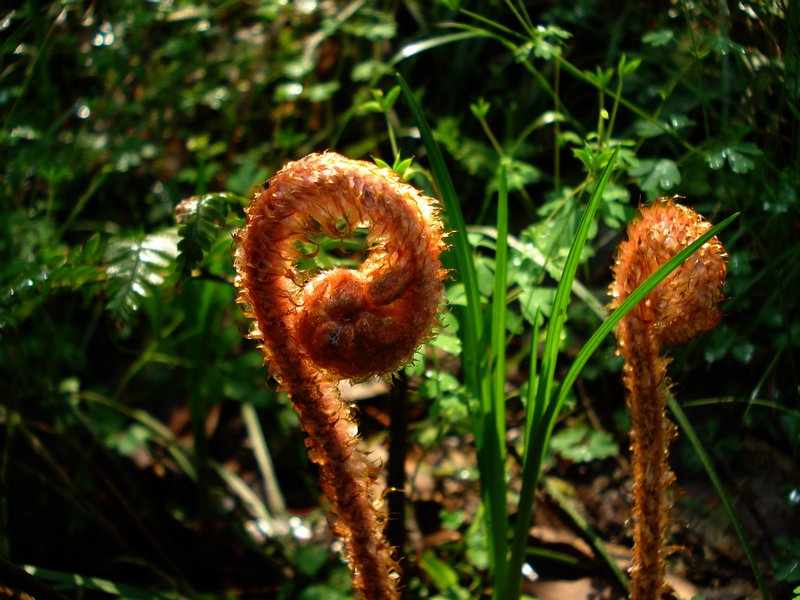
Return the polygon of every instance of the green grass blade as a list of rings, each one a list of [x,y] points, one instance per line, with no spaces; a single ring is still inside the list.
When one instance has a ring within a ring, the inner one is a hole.
[[[495,598],[506,598],[506,581],[508,529],[505,477],[505,428],[506,341],[508,234],[508,198],[506,168],[501,166],[499,182],[494,290],[492,302],[492,315],[490,337],[491,368],[489,374],[491,378],[492,392],[490,396],[481,399],[484,426],[490,428],[484,447],[486,462],[494,471],[482,479],[488,484],[487,496],[491,498],[489,506],[491,546],[494,556],[493,590]]]
[[[287,514],[285,500],[279,484],[272,459],[261,424],[254,406],[246,402],[241,404],[241,414],[259,471],[261,475],[264,495],[270,511],[274,514],[283,517]]]
[[[389,62],[388,67],[393,68],[402,61],[421,53],[437,48],[441,46],[473,39],[487,37],[482,31],[461,31],[458,32],[430,38],[419,41],[413,42],[401,48]]]
[[[539,336],[539,324],[541,316],[541,308],[537,306],[533,319],[530,354],[527,397],[526,398],[526,419],[525,432],[532,432],[535,428],[535,423],[539,422],[541,418],[541,408],[536,402],[536,398],[538,387],[538,358]]]
[[[499,440],[503,439],[505,432],[505,393],[506,373],[505,364],[506,350],[507,284],[508,238],[508,200],[506,170],[503,166],[500,173],[497,216],[497,235],[495,255],[495,270],[494,289],[492,305],[491,337],[491,349],[493,401],[492,409]]]
[[[679,403],[670,395],[668,402],[669,407],[684,434],[691,444],[707,473],[712,484],[716,490],[745,554],[758,586],[763,600],[770,600],[770,596],[754,553],[746,538],[742,525],[737,516],[732,502],[724,487],[712,461],[688,418]]]
[[[146,589],[97,577],[85,576],[27,565],[24,570],[38,578],[51,583],[59,588],[67,590],[93,591],[100,592],[115,597],[124,597],[130,600],[151,600],[155,599],[170,600],[186,600],[186,597],[176,591],[167,591],[161,592],[154,590],[150,587]]]
[[[544,416],[541,420],[531,419],[532,429],[525,432],[523,459],[522,486],[512,544],[508,575],[510,598],[518,598],[520,593],[522,564],[524,560],[528,531],[533,509],[533,501],[540,474],[544,446],[537,440],[553,427],[547,420],[554,420],[558,413],[551,410],[551,396],[556,363],[558,355],[558,344],[565,321],[573,282],[588,233],[616,160],[619,149],[617,149],[602,172],[576,231],[557,290],[546,335],[535,405],[526,408]]]
[[[455,259],[455,267],[464,286],[467,305],[461,317],[462,362],[466,388],[477,401],[471,408],[472,420],[480,476],[482,501],[486,507],[494,597],[505,600],[506,585],[507,521],[504,435],[498,431],[497,421],[502,415],[495,416],[492,406],[492,384],[480,297],[472,254],[473,249],[467,237],[466,228],[457,194],[437,142],[424,114],[411,89],[399,73],[397,77],[404,98],[420,131],[420,136],[428,154],[432,174],[445,210],[445,217]],[[447,252],[443,261],[452,260]]]

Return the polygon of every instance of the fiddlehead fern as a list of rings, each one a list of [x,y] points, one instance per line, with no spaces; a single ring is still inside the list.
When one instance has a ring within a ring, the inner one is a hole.
[[[311,459],[318,464],[322,486],[331,502],[335,518],[332,529],[344,543],[354,578],[354,588],[370,600],[393,598],[397,594],[392,573],[398,569],[380,530],[384,518],[369,493],[377,470],[357,448],[357,430],[349,407],[343,404],[336,385],[343,379],[361,380],[393,371],[409,360],[417,346],[431,335],[442,294],[443,269],[438,258],[444,247],[442,227],[434,201],[400,180],[394,172],[329,152],[311,155],[288,164],[273,177],[247,210],[246,226],[234,236],[238,244],[235,259],[240,305],[254,323],[249,336],[258,341],[270,373],[291,398],[305,434]],[[337,268],[314,275],[298,268],[302,245],[315,232],[343,240],[356,229],[368,228],[366,257],[357,270]]]
[[[625,359],[623,378],[632,419],[631,444],[634,481],[634,542],[631,596],[632,600],[658,600],[666,590],[664,582],[666,565],[663,545],[667,524],[666,490],[675,478],[668,466],[668,443],[674,435],[674,426],[666,419],[665,408],[669,386],[666,373],[669,359],[660,356],[661,346],[685,343],[702,331],[713,327],[722,316],[716,305],[722,300],[726,269],[726,256],[722,244],[715,236],[691,256],[623,318],[616,331],[619,352]],[[612,308],[616,307],[657,269],[711,227],[700,215],[669,198],[656,201],[652,206],[641,209],[639,215],[628,225],[628,239],[620,244],[614,268],[614,281],[611,286]]]

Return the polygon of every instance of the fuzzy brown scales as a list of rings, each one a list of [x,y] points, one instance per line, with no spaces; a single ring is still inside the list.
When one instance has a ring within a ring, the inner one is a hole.
[[[269,371],[291,398],[305,433],[311,459],[319,465],[321,484],[330,501],[334,515],[332,530],[344,542],[356,589],[364,598],[379,600],[396,597],[396,564],[381,532],[384,516],[369,493],[377,471],[358,447],[357,429],[349,407],[343,404],[336,385],[343,379],[360,380],[392,372],[410,360],[417,346],[432,334],[442,296],[444,272],[438,259],[444,247],[443,230],[434,201],[400,180],[394,172],[330,152],[310,155],[283,167],[248,207],[246,226],[234,236],[238,244],[235,259],[240,305],[254,323],[249,336],[259,341]],[[367,228],[367,255],[357,270],[338,268],[311,275],[297,268],[301,250],[312,234],[322,233],[342,240],[356,229]]]
[[[632,420],[631,443],[634,484],[634,552],[631,570],[633,600],[657,600],[665,594],[665,551],[663,545],[667,524],[666,490],[674,479],[668,464],[668,446],[674,435],[674,426],[666,419],[665,408],[669,386],[667,375],[668,359],[660,356],[661,346],[685,343],[702,331],[712,328],[722,316],[717,307],[722,298],[726,271],[726,254],[720,242],[715,236],[690,257],[625,316],[616,331],[619,352],[624,358],[623,379]],[[642,283],[662,265],[708,230],[712,226],[691,209],[676,203],[674,198],[662,199],[641,210],[628,227],[628,239],[619,245],[610,293],[613,299],[610,308],[616,308]]]

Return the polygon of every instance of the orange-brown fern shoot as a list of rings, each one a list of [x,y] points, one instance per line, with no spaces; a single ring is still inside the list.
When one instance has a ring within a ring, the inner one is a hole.
[[[249,336],[258,341],[270,373],[291,398],[306,436],[310,457],[319,467],[321,484],[332,505],[335,520],[331,529],[344,542],[356,590],[368,600],[396,598],[396,564],[381,531],[384,517],[369,492],[377,471],[358,447],[357,430],[349,407],[342,402],[337,386],[339,380],[360,380],[389,373],[408,362],[418,345],[431,335],[442,295],[443,270],[438,257],[444,247],[442,226],[434,201],[400,180],[394,172],[330,152],[312,155],[288,164],[273,177],[247,210],[246,226],[235,235],[238,246],[235,258],[240,305],[254,323]],[[343,239],[356,229],[367,228],[367,255],[358,269],[337,268],[314,275],[297,268],[304,243],[315,233]]]
[[[726,269],[724,248],[715,236],[690,257],[625,316],[616,331],[619,352],[626,359],[623,373],[627,402],[632,418],[631,445],[634,482],[634,541],[631,600],[658,600],[665,592],[665,552],[663,544],[667,526],[667,510],[666,491],[674,478],[668,464],[668,443],[674,435],[674,428],[664,415],[669,385],[666,372],[669,359],[660,356],[661,346],[685,343],[702,331],[712,328],[722,316],[716,306],[722,300]],[[628,225],[628,239],[620,244],[614,268],[614,281],[610,289],[612,299],[611,308],[616,308],[642,283],[661,266],[712,227],[700,215],[670,199],[658,199],[652,206],[640,209],[639,215]]]

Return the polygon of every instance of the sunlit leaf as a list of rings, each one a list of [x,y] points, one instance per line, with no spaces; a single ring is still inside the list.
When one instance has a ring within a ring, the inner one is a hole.
[[[657,160],[645,159],[639,161],[638,165],[633,166],[629,170],[630,175],[640,179],[639,187],[643,190],[652,198],[656,197],[663,193],[673,190],[681,183],[681,174],[676,163],[668,159],[659,159]]]
[[[202,261],[204,256],[220,233],[225,221],[228,211],[229,204],[233,199],[232,194],[222,193],[217,193],[187,198],[180,202],[175,209],[175,218],[179,225],[178,234],[181,238],[177,247],[179,251],[178,260],[178,266],[182,277],[188,277],[196,266]]]
[[[153,294],[155,289],[163,283],[173,269],[178,252],[178,236],[176,231],[171,230],[130,239],[117,239],[110,242],[106,254],[108,285],[108,298],[107,307],[113,318],[123,323],[129,321],[135,311],[139,309],[143,300]]]
[[[661,47],[666,45],[673,41],[674,37],[674,31],[671,29],[660,29],[660,30],[649,32],[642,37],[642,42],[655,47]]]
[[[755,162],[752,157],[759,157],[764,154],[755,144],[742,142],[715,148],[706,152],[705,156],[707,165],[712,169],[716,170],[720,169],[725,165],[726,161],[733,173],[740,174],[745,174],[752,170],[755,166]]]

